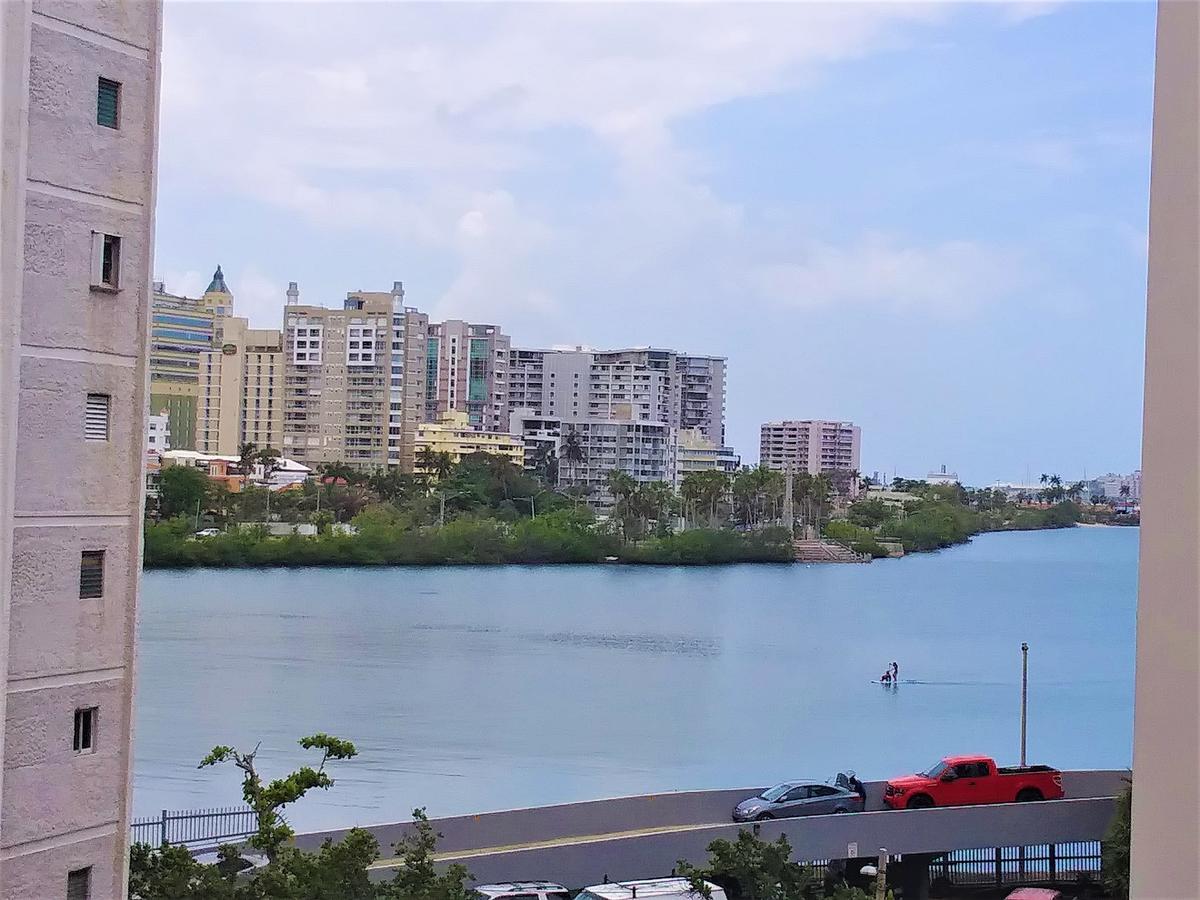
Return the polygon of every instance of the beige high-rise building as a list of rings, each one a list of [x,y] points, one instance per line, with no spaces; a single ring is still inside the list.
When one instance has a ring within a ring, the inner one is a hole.
[[[135,617],[141,549],[155,180],[161,7],[158,2],[88,3],[63,0],[10,0],[0,5],[0,130],[0,543],[0,752],[0,884],[5,900],[114,900],[126,895],[130,801]]]
[[[823,473],[857,471],[860,465],[861,429],[850,422],[815,420],[787,420],[762,424],[760,432],[760,464],[779,471],[790,469],[815,475]]]
[[[341,310],[301,304],[296,282],[289,284],[283,334],[282,391],[284,402],[279,449],[287,456],[312,467],[325,463],[341,462],[369,471],[394,465],[404,471],[413,471],[417,427],[425,420],[428,315],[404,303],[403,283],[396,281],[389,292],[349,292]]]
[[[283,386],[284,370],[280,331],[276,329],[252,329],[245,318],[229,317],[216,320],[215,342],[218,348],[200,354],[196,438],[196,448],[199,452],[220,455],[239,455],[241,444],[252,443],[261,448],[281,449],[283,434]]]

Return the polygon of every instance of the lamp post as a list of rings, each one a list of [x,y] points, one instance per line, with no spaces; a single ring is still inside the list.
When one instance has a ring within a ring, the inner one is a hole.
[[[1021,643],[1022,658],[1021,718],[1020,727],[1020,767],[1026,766],[1027,724],[1028,665],[1028,654],[1029,646],[1027,642]]]
[[[452,494],[440,493],[439,496],[439,528],[444,527],[445,504],[447,499],[459,496],[463,493],[461,492],[450,493]]]

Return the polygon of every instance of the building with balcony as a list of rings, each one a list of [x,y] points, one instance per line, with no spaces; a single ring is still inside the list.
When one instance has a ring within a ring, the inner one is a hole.
[[[675,475],[672,482],[676,490],[684,477],[691,473],[714,470],[722,471],[730,476],[740,468],[740,458],[732,448],[718,445],[707,438],[700,428],[687,428],[678,430]]]
[[[503,457],[517,466],[524,466],[525,446],[520,437],[507,433],[483,431],[473,424],[465,411],[453,410],[442,414],[437,423],[422,423],[418,426],[415,443],[416,459],[416,471],[421,471],[420,460],[423,451],[428,451],[447,454],[455,464],[465,457],[475,453],[487,453]]]
[[[389,292],[351,292],[340,309],[299,304],[299,290],[293,281],[289,288],[283,327],[283,397],[282,454],[312,469],[326,463],[344,463],[367,472],[387,467],[389,457],[388,420],[392,403],[391,369],[394,303],[402,299]]]
[[[790,468],[795,473],[806,472],[813,475],[824,473],[858,471],[860,463],[861,429],[851,422],[816,420],[787,420],[762,424],[760,431],[760,464],[782,472]]]
[[[624,420],[603,420],[590,418],[562,421],[560,444],[572,434],[576,435],[584,457],[581,462],[567,462],[559,451],[558,484],[561,489],[578,488],[587,490],[586,499],[590,506],[603,510],[612,507],[614,500],[608,488],[608,476],[611,471],[622,471],[639,483],[660,481],[671,484],[675,478],[677,430],[667,423]]]
[[[591,418],[610,420],[663,422],[678,429],[698,429],[709,440],[718,445],[724,444],[725,418],[725,358],[684,354],[671,350],[649,348],[597,351],[578,347],[573,350],[513,349],[509,355],[508,392],[510,409],[529,409],[541,414],[568,419]]]
[[[115,900],[126,897],[131,787],[135,633],[145,471],[152,293],[149,277],[153,244],[161,8],[158,2],[97,3],[15,0],[0,4],[0,112],[3,123],[0,190],[0,593],[0,679],[0,751],[3,763],[0,811],[0,883],[5,900]]]

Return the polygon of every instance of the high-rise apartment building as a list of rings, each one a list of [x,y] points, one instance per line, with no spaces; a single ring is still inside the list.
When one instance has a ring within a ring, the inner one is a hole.
[[[342,462],[368,472],[386,467],[389,459],[389,418],[392,400],[391,370],[392,364],[393,308],[396,296],[389,292],[349,293],[342,310],[300,304],[298,290],[294,284],[289,288],[283,328],[283,411],[282,454],[312,468],[325,463]]]
[[[155,282],[152,306],[150,344],[150,410],[152,414],[164,413],[168,416],[175,446],[184,449],[194,449],[199,387],[199,354],[212,349],[214,332],[213,308],[202,305],[200,300],[169,294],[163,282]]]
[[[859,471],[861,429],[850,422],[815,420],[787,420],[762,424],[760,434],[760,464],[781,471],[791,468],[795,472],[806,472],[813,475],[832,472]]]
[[[582,487],[588,489],[587,502],[599,508],[611,507],[615,501],[608,487],[609,472],[622,471],[640,483],[660,481],[671,484],[675,478],[677,430],[666,423],[591,418],[562,421],[560,445],[575,434],[584,459],[576,461],[566,459],[560,449],[558,467],[558,483],[561,488]]]
[[[454,411],[465,412],[471,425],[486,431],[507,432],[509,424],[509,403],[507,393],[507,377],[510,359],[510,339],[496,325],[472,324],[457,319],[427,326],[425,390],[425,421],[436,422],[443,413]]]
[[[698,429],[711,442],[723,446],[725,407],[725,359],[678,353],[672,350],[645,348],[602,351],[578,349],[572,350],[513,349],[509,355],[508,392],[510,409],[530,409],[548,416],[662,422],[678,429]]]
[[[0,5],[0,163],[0,482],[0,757],[0,882],[5,900],[113,899],[126,897],[129,823],[135,615],[140,559],[150,320],[161,8],[158,2],[84,3],[12,0]]]
[[[195,449],[204,454],[239,455],[241,444],[252,443],[261,448],[281,449],[283,436],[283,386],[284,370],[280,331],[276,329],[251,329],[246,318],[224,317],[216,320],[215,337],[216,349],[207,350],[200,355],[199,382]]]
[[[677,489],[683,478],[689,474],[713,470],[721,471],[729,475],[736,473],[740,466],[740,458],[732,448],[720,445],[708,439],[699,428],[678,429],[678,433],[674,485]]]
[[[413,472],[416,432],[425,415],[426,386],[426,359],[428,316],[415,308],[404,305],[403,283],[396,281],[391,292],[391,319],[389,385],[389,406],[387,424],[388,465],[397,467],[406,472]]]

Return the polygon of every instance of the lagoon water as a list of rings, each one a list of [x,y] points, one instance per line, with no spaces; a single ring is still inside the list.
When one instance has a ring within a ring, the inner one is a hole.
[[[355,741],[361,756],[334,766],[335,788],[296,805],[289,818],[301,830],[400,820],[416,805],[440,815],[657,791],[758,785],[797,776],[827,777],[847,766],[872,779],[923,768],[947,752],[982,752],[1015,764],[1019,750],[1020,642],[1030,642],[1030,760],[1073,769],[1130,765],[1138,531],[1124,528],[1079,528],[1062,531],[985,535],[952,550],[863,565],[750,565],[696,569],[600,566],[149,572],[144,577],[140,619],[134,814],[238,803],[241,797],[236,770],[195,768],[213,744],[261,745],[260,765],[268,776],[309,759],[294,743],[299,736],[321,730]],[[902,683],[891,689],[872,682],[892,659],[898,661]]]

